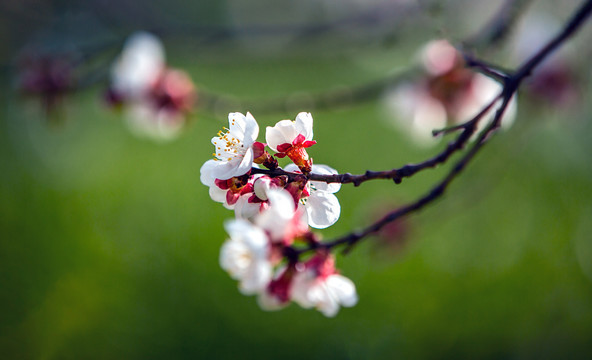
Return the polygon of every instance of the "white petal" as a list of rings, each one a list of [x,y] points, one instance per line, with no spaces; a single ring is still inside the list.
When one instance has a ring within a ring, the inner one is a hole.
[[[255,221],[257,225],[269,232],[272,241],[282,241],[294,216],[295,206],[294,201],[290,194],[285,190],[281,189],[270,189],[267,193],[269,201],[269,207],[258,216]]]
[[[317,299],[316,308],[323,313],[326,317],[334,317],[338,312],[340,307],[338,302],[332,297],[330,295],[327,288],[326,283],[323,283],[323,287],[319,286],[315,289],[314,297]]]
[[[246,275],[242,280],[239,285],[239,289],[243,295],[250,295],[259,293],[265,290],[272,278],[272,267],[270,263],[267,259],[259,259],[256,261],[249,268],[249,270]]]
[[[251,170],[253,164],[254,154],[253,150],[250,146],[246,151],[244,155],[243,155],[240,163],[239,163],[233,176],[240,176],[245,174]]]
[[[313,140],[313,119],[311,114],[306,112],[300,112],[296,117],[295,121],[295,125],[296,131],[300,134],[304,135],[306,140]]]
[[[170,141],[176,139],[180,135],[185,123],[185,117],[180,111],[173,111],[165,109],[162,109],[157,112],[156,122],[152,128],[150,134],[152,139],[162,141]]]
[[[266,247],[268,243],[267,238],[263,230],[251,223],[245,220],[237,219],[229,220],[224,222],[224,227],[233,241],[234,240],[241,241],[247,243],[252,248],[262,248]]]
[[[228,117],[229,125],[229,130],[231,134],[236,138],[242,141],[244,137],[246,127],[246,123],[245,116],[241,113],[235,112],[233,113],[229,113]]]
[[[253,184],[253,189],[255,194],[258,198],[262,200],[266,200],[268,199],[267,194],[268,190],[271,189],[271,179],[268,177],[260,177],[254,181]]]
[[[302,307],[305,308],[312,308],[315,304],[311,302],[308,294],[311,287],[314,283],[316,279],[315,275],[311,270],[306,270],[296,274],[293,279],[292,282],[291,294],[292,300]]]
[[[215,179],[226,180],[232,178],[237,171],[237,169],[241,162],[242,158],[237,157],[232,159],[229,161],[216,161],[216,166],[212,170],[212,175]]]
[[[257,122],[250,112],[247,112],[245,119],[245,123],[246,127],[245,127],[243,143],[244,143],[245,147],[250,147],[257,139],[259,131],[259,126]]]
[[[213,175],[213,171],[216,166],[217,161],[210,159],[204,163],[200,169],[200,179],[203,184],[207,186],[215,186],[215,179]]]
[[[237,156],[233,157],[230,161],[215,161],[215,167],[214,165],[211,171],[212,175],[215,179],[225,180],[246,174],[252,167],[253,161],[253,151],[250,147],[243,156]]]
[[[234,206],[235,215],[237,219],[243,219],[251,221],[259,214],[260,210],[260,203],[249,203],[248,200],[251,195],[245,195],[240,197],[237,201]]]
[[[326,317],[332,317],[336,315],[339,309],[339,303],[330,295],[327,284],[325,280],[317,279],[314,284],[309,288],[308,293],[308,297],[309,301],[313,304],[315,308],[322,312]]]
[[[296,164],[292,163],[290,163],[284,167],[284,170],[288,172],[301,173],[301,172]],[[315,166],[314,164],[313,167]]]
[[[334,224],[339,219],[340,213],[340,205],[336,196],[330,193],[319,191],[314,191],[308,198],[305,206],[308,214],[308,224],[312,227],[320,229],[326,228]]]
[[[287,306],[288,303],[281,303],[277,297],[270,295],[267,291],[263,291],[258,295],[257,301],[261,309],[268,311],[274,311],[279,310]]]
[[[476,74],[473,81],[474,85],[475,100],[475,104],[473,108],[468,110],[463,116],[468,120],[470,116],[474,116],[478,111],[502,91],[502,87],[499,83],[484,75],[480,74]],[[516,111],[516,97],[514,96],[510,101],[502,118],[501,126],[506,129],[512,126],[515,119]],[[481,129],[487,122],[482,120],[479,124]],[[494,116],[495,111],[491,111],[489,115],[490,119]],[[463,117],[462,121],[466,121]]]
[[[227,190],[223,190],[219,188],[215,185],[209,187],[209,194],[212,199],[213,200],[220,203],[224,204],[224,206],[228,209],[233,209],[234,206],[228,205],[226,202],[226,198]]]
[[[235,240],[227,240],[222,246],[220,253],[220,259],[219,257],[220,266],[229,273],[232,278],[239,280],[243,278],[251,261],[247,257],[242,255],[248,253],[248,248],[245,243]]]
[[[230,236],[230,240],[228,240],[223,244],[220,255],[220,264],[223,269],[229,272],[232,277],[240,281],[239,286],[241,292],[248,294],[252,294],[263,290],[271,279],[272,273],[272,266],[268,259],[269,253],[269,242],[267,237],[261,229],[246,221],[238,219],[225,222],[225,227]]]
[[[275,217],[286,219],[292,219],[295,209],[295,205],[294,201],[292,197],[286,190],[282,189],[272,189],[267,190],[267,196],[269,200],[269,208],[265,211]]]
[[[358,298],[355,286],[353,282],[348,278],[338,274],[334,274],[329,276],[326,280],[328,290],[330,295],[336,299],[342,306],[347,307],[351,307],[357,304]]]
[[[437,100],[428,95],[426,95],[420,99],[414,111],[413,121],[411,129],[412,133],[411,134],[419,145],[427,146],[438,144],[439,138],[433,138],[432,131],[435,129],[440,129],[446,126],[447,115],[444,106]]]
[[[273,127],[266,127],[266,141],[269,147],[273,150],[277,152],[277,146],[286,143],[290,143],[297,137],[298,133],[295,127],[295,123],[290,120],[281,120]]]
[[[124,95],[135,99],[144,94],[159,75],[164,66],[164,50],[160,41],[153,35],[144,32],[140,32],[131,36],[126,42],[121,54],[114,64],[111,70],[113,88]]]
[[[339,191],[341,187],[341,183],[328,183],[317,181],[311,181],[311,186],[313,186],[316,190],[321,191],[329,192],[330,193],[334,193]],[[334,169],[326,165],[319,164],[317,165],[312,165],[312,173],[316,174],[325,175],[334,175],[339,173]]]
[[[308,214],[305,205],[304,205],[300,202],[298,202],[298,206],[297,207],[295,216],[300,216],[299,221],[304,224],[308,224]]]
[[[277,152],[277,146],[286,142],[284,137],[282,133],[277,129],[273,127],[267,127],[266,130],[266,140],[267,144],[273,151]]]
[[[143,138],[150,137],[151,127],[153,127],[157,120],[156,119],[157,115],[156,111],[149,103],[141,101],[135,101],[125,110],[125,122],[132,134],[138,137]]]

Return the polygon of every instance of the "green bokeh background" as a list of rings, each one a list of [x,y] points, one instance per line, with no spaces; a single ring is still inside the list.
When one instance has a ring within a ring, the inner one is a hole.
[[[222,115],[198,109],[185,133],[174,143],[158,144],[131,136],[118,113],[106,109],[100,98],[101,86],[69,95],[61,107],[62,123],[50,126],[34,101],[20,98],[10,88],[11,73],[5,72],[2,91],[4,100],[0,131],[0,358],[10,359],[124,359],[177,358],[240,359],[281,358],[285,359],[466,358],[588,358],[592,355],[592,154],[590,87],[584,82],[578,107],[558,109],[521,97],[516,124],[508,131],[497,134],[441,199],[405,221],[408,233],[402,246],[392,249],[377,238],[369,238],[347,256],[338,255],[338,268],[356,284],[360,299],[356,307],[343,310],[332,320],[294,305],[278,312],[262,312],[253,298],[240,295],[234,282],[218,265],[219,249],[225,238],[222,222],[233,214],[210,200],[206,187],[199,182],[199,169],[212,152],[209,140],[226,122]],[[185,50],[183,40],[165,41],[171,65],[187,69],[200,88],[251,100],[343,89],[379,79],[410,62],[412,51],[432,30],[399,47],[355,45],[356,52],[317,51],[320,45],[297,44],[284,55],[244,55],[244,48],[232,41],[206,45],[206,51]],[[262,129],[301,111],[313,111],[315,138],[319,143],[309,150],[316,163],[326,163],[342,172],[388,169],[424,159],[439,150],[418,148],[391,125],[379,98],[337,109],[296,109],[292,112],[254,114]],[[337,195],[343,208],[339,223],[320,233],[328,240],[371,222],[380,212],[418,197],[446,173],[447,166],[421,173],[397,186],[387,181],[368,182],[357,188],[345,184]]]

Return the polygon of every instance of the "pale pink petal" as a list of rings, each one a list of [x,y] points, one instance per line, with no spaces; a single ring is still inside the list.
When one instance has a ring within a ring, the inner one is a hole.
[[[421,55],[423,64],[426,70],[431,74],[435,76],[443,75],[454,67],[457,60],[458,54],[457,50],[446,40],[435,40],[428,43],[424,48]]]

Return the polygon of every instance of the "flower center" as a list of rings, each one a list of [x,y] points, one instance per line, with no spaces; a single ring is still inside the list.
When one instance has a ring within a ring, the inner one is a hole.
[[[226,161],[230,161],[236,157],[243,157],[247,149],[244,146],[243,142],[239,139],[232,135],[228,128],[224,127],[223,130],[219,131],[217,135],[219,135],[213,141],[216,148],[216,152],[212,154],[215,158],[215,160]]]

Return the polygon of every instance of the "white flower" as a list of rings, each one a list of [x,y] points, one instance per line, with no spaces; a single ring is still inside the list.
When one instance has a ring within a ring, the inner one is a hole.
[[[339,274],[334,273],[327,276],[319,276],[314,269],[308,269],[296,274],[293,280],[292,289],[292,300],[304,308],[315,308],[323,313],[326,317],[332,317],[336,315],[339,310],[340,306],[351,307],[357,303],[358,298],[355,286],[351,280]]]
[[[195,98],[195,88],[190,78],[185,72],[167,68],[165,62],[164,50],[160,41],[153,35],[142,31],[131,36],[126,42],[121,54],[114,63],[111,69],[111,78],[110,95],[114,103],[121,103],[126,105],[126,122],[132,132],[138,136],[160,141],[168,141],[177,137],[186,123],[185,114],[192,109]]]
[[[156,81],[165,65],[164,49],[158,38],[151,34],[144,32],[139,32],[132,35],[126,42],[122,52],[113,65],[111,69],[111,85],[114,91],[127,99],[137,100],[145,94]]]
[[[340,205],[338,200],[334,193],[340,190],[342,184],[336,183],[327,183],[319,181],[310,181],[306,184],[307,192],[311,195],[301,200],[306,211],[308,225],[315,228],[321,229],[326,228],[332,225],[339,219],[340,213]],[[326,165],[312,165],[312,173],[324,175],[330,175],[339,173],[336,170]],[[285,171],[292,172],[298,172],[297,165],[290,164],[285,167]]]
[[[317,143],[313,139],[313,120],[310,113],[300,112],[294,121],[288,120],[281,120],[273,127],[267,127],[266,132],[266,140],[270,148],[277,152],[276,157],[282,158],[288,156],[305,174],[311,171],[312,160],[309,157],[305,149]]]
[[[312,141],[313,135],[313,119],[310,113],[301,112],[296,117],[295,121],[287,120],[281,120],[273,127],[267,127],[266,132],[266,140],[269,147],[276,152],[285,152],[285,149],[281,145],[287,144],[292,145],[297,145],[293,142],[299,140],[297,144],[302,144],[307,141]]]
[[[209,180],[204,181],[204,178],[217,179],[225,180],[234,177],[244,175],[252,168],[254,154],[252,146],[258,135],[259,127],[253,116],[248,112],[246,116],[240,113],[229,113],[229,128],[226,133],[220,131],[217,137],[212,138],[212,142],[215,147],[215,159],[207,161],[200,170],[202,182],[206,184]]]
[[[233,279],[239,280],[239,289],[243,294],[248,295],[259,293],[264,290],[272,278],[272,265],[270,261],[270,246],[268,237],[263,230],[247,221],[238,219],[226,222],[225,227],[231,238],[223,244],[220,255],[220,264],[222,268],[228,272]]]

